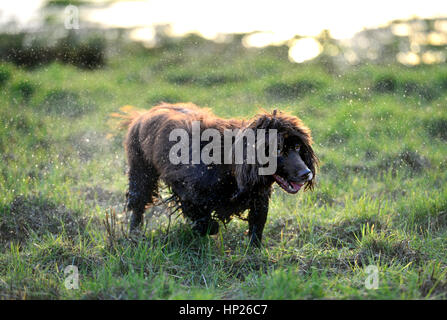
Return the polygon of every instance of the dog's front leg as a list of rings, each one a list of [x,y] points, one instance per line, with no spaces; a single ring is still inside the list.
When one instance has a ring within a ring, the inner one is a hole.
[[[261,245],[262,239],[263,230],[266,222],[268,212],[268,208],[269,202],[268,198],[263,199],[256,199],[252,205],[250,209],[248,220],[249,220],[249,229],[250,245],[258,247]]]

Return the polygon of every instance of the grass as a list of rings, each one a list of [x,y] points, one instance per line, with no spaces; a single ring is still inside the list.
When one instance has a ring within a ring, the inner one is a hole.
[[[447,150],[446,139],[447,67],[443,65],[414,67],[363,65],[336,74],[327,72],[316,63],[294,64],[287,61],[287,52],[279,48],[251,50],[228,44],[211,44],[203,41],[195,45],[188,42],[163,49],[130,52],[123,50],[119,56],[112,56],[107,66],[92,72],[56,63],[28,71],[3,63],[0,67],[0,299],[314,299],[445,299],[447,295]],[[271,202],[263,249],[251,250],[244,235],[247,226],[244,221],[234,220],[217,236],[201,238],[194,236],[183,218],[174,216],[169,220],[163,207],[146,213],[146,232],[138,238],[126,236],[126,217],[122,215],[126,185],[126,164],[122,145],[123,133],[110,126],[108,115],[126,104],[146,108],[162,101],[174,102],[188,101],[211,108],[217,115],[225,117],[250,117],[260,108],[281,108],[301,117],[314,133],[315,148],[322,164],[315,191],[291,196],[276,188]],[[66,290],[64,269],[73,264],[79,269],[79,290]],[[378,266],[379,285],[377,289],[366,289],[368,265]]]

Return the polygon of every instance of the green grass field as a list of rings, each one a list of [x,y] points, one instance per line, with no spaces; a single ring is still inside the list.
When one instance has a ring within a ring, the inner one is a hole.
[[[28,71],[3,63],[0,68],[0,299],[354,299],[446,299],[447,290],[447,65],[409,67],[366,65],[335,71],[317,63],[293,64],[287,60],[287,51],[280,47],[257,50],[206,42],[198,45],[184,44],[163,49],[124,51],[111,57],[107,66],[95,71],[84,71],[71,66],[55,63]],[[291,196],[275,187],[264,235],[264,247],[258,251],[247,248],[246,222],[235,219],[215,237],[200,238],[192,234],[185,219],[174,215],[170,222],[163,207],[146,212],[146,233],[139,239],[128,239],[123,208],[127,186],[125,154],[122,144],[124,134],[110,125],[109,114],[126,105],[147,108],[161,102],[192,102],[211,109],[221,117],[252,117],[261,109],[280,108],[300,117],[311,128],[321,165],[316,190]],[[73,264],[79,269],[79,289],[65,288],[64,268]],[[371,265],[378,267],[378,289],[368,289],[365,285],[371,278],[366,268]]]

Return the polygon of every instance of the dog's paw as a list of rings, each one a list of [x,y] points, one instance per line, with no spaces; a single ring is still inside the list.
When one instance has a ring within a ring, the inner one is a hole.
[[[129,230],[131,233],[139,231],[142,227],[143,223],[143,214],[138,214],[133,212],[130,218],[129,226]]]
[[[192,226],[192,230],[197,233],[201,236],[210,235],[214,235],[218,233],[219,231],[219,224],[216,220],[210,219],[200,219],[193,222]]]
[[[208,231],[209,229],[209,235],[216,235],[219,231],[219,223],[215,220],[211,220],[209,224]]]

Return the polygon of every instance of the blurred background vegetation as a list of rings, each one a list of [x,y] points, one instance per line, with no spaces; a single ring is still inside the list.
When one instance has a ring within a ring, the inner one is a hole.
[[[348,67],[369,64],[387,65],[397,63],[409,66],[424,64],[437,64],[446,62],[447,31],[447,18],[420,18],[416,17],[390,21],[385,24],[378,18],[377,23],[381,27],[373,27],[353,32],[351,38],[333,38],[330,30],[322,29],[320,33],[314,36],[295,34],[293,29],[289,30],[289,37],[276,36],[274,31],[256,31],[256,25],[252,26],[253,31],[230,34],[218,33],[212,36],[203,36],[202,28],[212,27],[212,20],[197,24],[198,30],[183,30],[183,34],[175,33],[169,23],[159,23],[148,19],[145,26],[131,25],[116,26],[120,21],[113,10],[106,10],[120,1],[97,1],[39,0],[33,16],[24,23],[5,14],[0,18],[0,59],[28,68],[38,67],[55,61],[72,64],[81,68],[92,69],[104,66],[108,58],[125,50],[145,51],[148,55],[153,50],[171,50],[171,52],[187,43],[192,47],[211,46],[242,47],[248,51],[271,46],[294,62],[310,61],[324,66],[328,71],[335,72]],[[94,20],[94,13],[102,10],[106,13],[102,19]],[[108,25],[103,21],[110,21]]]

